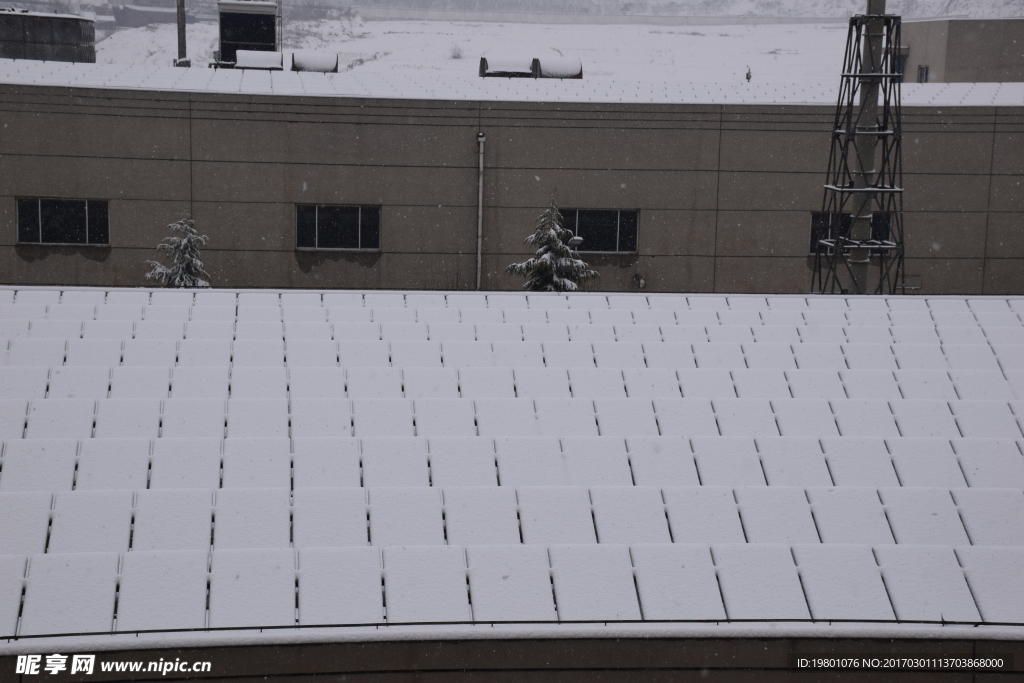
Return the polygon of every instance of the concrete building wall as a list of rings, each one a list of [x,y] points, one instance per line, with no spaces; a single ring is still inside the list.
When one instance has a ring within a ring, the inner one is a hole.
[[[934,20],[904,23],[902,27],[902,43],[910,49],[905,70],[907,82],[918,82],[918,67],[926,64],[929,68],[929,82],[1024,82],[1024,19],[999,19],[995,20]]]
[[[518,289],[523,281],[506,277],[504,266],[530,256],[523,241],[553,190],[563,207],[640,209],[638,253],[587,256],[602,276],[595,290],[634,290],[633,275],[642,274],[650,291],[801,292],[809,290],[812,264],[808,254],[810,212],[820,209],[833,113],[831,107],[500,103],[310,98],[1,86],[0,105],[0,280],[6,283],[140,286],[156,245],[181,210],[191,207],[200,230],[212,238],[202,253],[215,286],[251,287],[472,288],[476,265],[477,131],[486,133],[484,200],[483,288]],[[1024,193],[1024,110],[988,108],[905,108],[907,271],[926,293],[1024,293]],[[110,247],[16,245],[16,197],[110,199]],[[380,252],[312,252],[295,250],[295,203],[382,205]]]

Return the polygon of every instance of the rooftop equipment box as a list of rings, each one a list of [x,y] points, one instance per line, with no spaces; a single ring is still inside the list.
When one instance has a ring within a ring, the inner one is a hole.
[[[93,20],[73,15],[51,14],[13,10],[0,10],[0,58],[91,63],[95,63],[95,30]]]
[[[235,62],[237,50],[262,51],[279,51],[277,30],[278,8],[277,3],[257,0],[219,0],[220,58],[221,62]]]

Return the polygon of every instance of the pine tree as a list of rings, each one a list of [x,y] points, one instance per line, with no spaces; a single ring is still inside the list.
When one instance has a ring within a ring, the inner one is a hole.
[[[537,248],[535,257],[524,262],[509,265],[506,269],[508,273],[528,278],[522,289],[529,291],[552,291],[556,292],[577,291],[580,285],[588,280],[599,277],[599,273],[591,269],[567,243],[573,237],[573,233],[562,225],[563,219],[558,209],[555,196],[552,194],[549,207],[537,218],[535,232],[526,238],[525,243]]]
[[[183,211],[179,220],[167,227],[173,232],[180,232],[183,236],[171,236],[166,238],[155,248],[159,251],[166,251],[173,263],[169,268],[156,261],[145,261],[153,269],[146,275],[146,279],[157,281],[164,287],[175,288],[210,288],[209,276],[204,269],[204,265],[200,258],[199,248],[210,240],[207,236],[198,234],[194,221],[188,211]]]

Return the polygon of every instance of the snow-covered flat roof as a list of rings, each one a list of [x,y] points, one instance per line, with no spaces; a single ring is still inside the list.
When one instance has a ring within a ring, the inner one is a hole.
[[[784,635],[1021,638],[1024,625],[1024,298],[871,297],[287,291],[2,288],[0,306],[0,652],[202,644],[446,637]]]
[[[0,84],[183,92],[404,99],[615,103],[632,104],[782,104],[834,106],[838,91],[838,79],[782,85],[775,83],[724,84],[657,80],[641,76],[578,80],[481,78],[470,70],[454,78],[450,74],[375,73],[367,75],[356,72],[331,73],[269,72],[263,70],[188,68],[132,64],[90,64],[0,59]],[[904,106],[1024,106],[1024,83],[971,83],[907,84],[902,87]]]

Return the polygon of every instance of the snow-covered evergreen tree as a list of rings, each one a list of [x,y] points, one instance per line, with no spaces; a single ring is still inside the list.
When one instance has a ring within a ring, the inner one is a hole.
[[[209,276],[204,269],[204,265],[200,258],[199,248],[210,240],[206,235],[199,235],[194,222],[189,212],[184,210],[179,220],[167,227],[172,231],[182,233],[181,237],[173,235],[164,239],[155,249],[168,253],[172,265],[168,267],[156,261],[145,261],[153,269],[146,275],[146,279],[159,282],[162,286],[172,288],[210,288]]]
[[[571,292],[579,290],[579,285],[588,280],[599,277],[599,273],[591,269],[567,243],[573,238],[573,233],[563,226],[563,219],[558,209],[555,196],[552,194],[549,207],[537,218],[535,232],[526,238],[525,243],[537,248],[535,257],[524,262],[509,265],[506,270],[511,274],[524,276],[528,279],[523,288],[527,291],[537,291]]]

